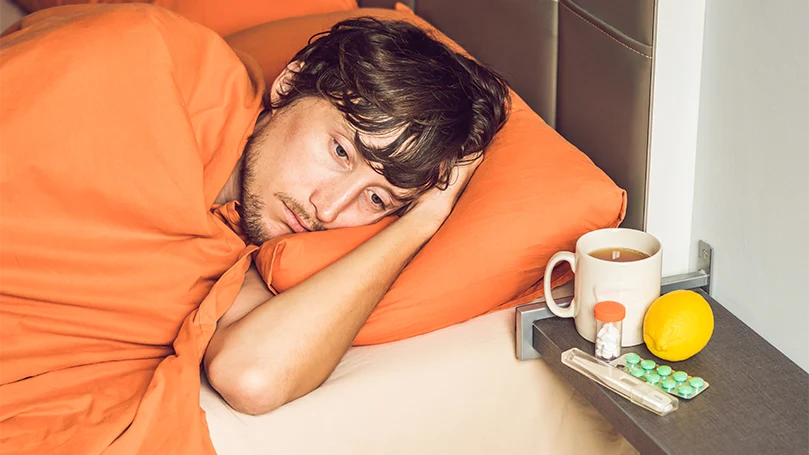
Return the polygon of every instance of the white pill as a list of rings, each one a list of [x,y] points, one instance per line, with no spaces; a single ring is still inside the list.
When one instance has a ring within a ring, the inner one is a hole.
[[[613,344],[617,342],[618,338],[619,338],[617,334],[606,334],[600,338],[605,343],[611,343]]]

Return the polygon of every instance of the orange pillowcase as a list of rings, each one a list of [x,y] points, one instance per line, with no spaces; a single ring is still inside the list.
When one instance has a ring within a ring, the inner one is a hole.
[[[624,217],[626,194],[584,155],[543,122],[522,100],[513,94],[513,109],[510,119],[487,150],[485,159],[471,180],[453,212],[439,231],[412,260],[376,308],[354,341],[355,345],[384,343],[421,334],[452,325],[491,311],[529,302],[543,293],[542,278],[547,261],[556,251],[573,249],[577,237],[594,229],[617,226]],[[276,238],[264,244],[255,259],[259,271],[275,292],[282,292],[339,258],[382,228],[375,226],[306,233]],[[272,82],[295,53],[306,44],[309,37],[346,18],[364,15],[409,21],[432,31],[434,35],[456,49],[461,48],[410,12],[368,8],[350,12],[292,18],[262,25],[225,38],[231,46],[251,54],[260,64],[268,82]],[[569,269],[557,268],[552,285],[562,284],[572,278]]]
[[[209,28],[224,36],[267,22],[292,17],[357,9],[358,5],[356,0],[305,0],[298,1],[276,0],[110,0],[13,0],[29,13],[42,9],[61,5],[93,3],[150,3],[168,9]]]

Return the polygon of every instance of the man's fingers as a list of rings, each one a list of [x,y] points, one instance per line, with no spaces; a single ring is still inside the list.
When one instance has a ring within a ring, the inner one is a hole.
[[[468,163],[456,165],[454,171],[457,172],[457,178],[454,185],[459,186],[462,190],[471,178],[471,177],[483,161],[483,153],[473,161]]]
[[[400,213],[407,213],[413,206],[426,200],[439,197],[444,198],[450,195],[458,196],[463,190],[472,176],[483,160],[482,152],[474,161],[458,164],[453,167],[449,185],[445,189],[433,188],[427,191],[417,198],[416,202]]]

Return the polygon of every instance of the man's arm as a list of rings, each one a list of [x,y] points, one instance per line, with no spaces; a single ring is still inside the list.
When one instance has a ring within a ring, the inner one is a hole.
[[[313,390],[323,382],[333,370],[374,308],[411,258],[435,233],[449,214],[458,196],[479,162],[461,168],[457,181],[444,191],[432,190],[408,213],[350,253],[298,285],[264,303],[250,303],[245,299],[231,310],[220,322],[205,355],[205,367],[210,383],[235,410],[250,414],[266,413]]]

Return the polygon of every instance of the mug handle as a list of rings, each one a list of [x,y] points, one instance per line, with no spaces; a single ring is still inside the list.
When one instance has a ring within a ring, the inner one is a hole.
[[[546,300],[546,305],[556,316],[566,318],[575,317],[575,305],[576,301],[575,296],[567,308],[562,308],[557,305],[552,296],[551,284],[552,274],[555,267],[559,262],[566,261],[570,264],[572,270],[575,272],[575,265],[576,259],[574,253],[563,251],[555,254],[550,260],[545,270],[544,281],[544,293]]]

